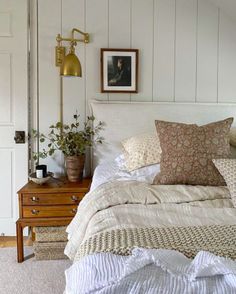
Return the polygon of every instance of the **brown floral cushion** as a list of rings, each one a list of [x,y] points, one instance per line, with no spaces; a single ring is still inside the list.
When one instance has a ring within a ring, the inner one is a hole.
[[[202,185],[218,186],[225,185],[225,181],[213,164],[212,159],[222,158],[226,158],[230,157],[229,133],[233,118],[229,118],[224,120],[202,126],[161,121],[156,121],[156,127],[159,138],[162,151],[160,166],[161,172],[154,178],[154,184],[179,184]]]

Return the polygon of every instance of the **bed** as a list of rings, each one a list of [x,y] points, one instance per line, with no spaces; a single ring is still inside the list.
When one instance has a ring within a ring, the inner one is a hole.
[[[236,209],[233,204],[227,186],[151,185],[159,166],[155,165],[152,170],[142,170],[137,173],[131,173],[121,172],[118,163],[115,159],[121,152],[121,140],[138,133],[154,131],[154,120],[157,119],[202,124],[236,115],[236,105],[196,104],[144,103],[115,103],[92,101],[92,111],[97,121],[105,121],[106,126],[103,132],[105,144],[96,147],[92,153],[92,167],[94,174],[91,190],[80,204],[77,214],[67,229],[69,239],[65,252],[74,262],[71,268],[66,271],[66,294],[87,293],[207,293],[236,293],[236,287],[236,245]]]

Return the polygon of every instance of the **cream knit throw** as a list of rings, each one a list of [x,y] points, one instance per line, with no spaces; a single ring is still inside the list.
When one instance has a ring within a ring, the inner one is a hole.
[[[164,227],[128,228],[113,230],[100,233],[91,237],[81,244],[74,260],[78,260],[86,255],[101,252],[109,252],[121,255],[130,255],[133,248],[138,247],[158,249],[159,248],[176,250],[186,255],[187,257],[192,258],[201,250],[208,251],[217,255],[234,259],[236,259],[236,225],[212,225],[208,226],[176,227]]]

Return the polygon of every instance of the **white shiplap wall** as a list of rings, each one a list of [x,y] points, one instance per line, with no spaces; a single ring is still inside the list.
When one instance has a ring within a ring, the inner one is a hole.
[[[79,43],[76,50],[83,68],[83,78],[64,79],[64,118],[67,122],[77,108],[83,119],[88,109],[88,103],[89,99],[139,101],[201,102],[220,103],[236,103],[236,20],[208,0],[49,0],[38,0],[39,56],[39,124],[41,131],[46,131],[48,126],[59,118],[59,78],[58,69],[54,65],[54,48],[56,44],[55,37],[60,31],[66,37],[74,26],[89,33],[92,41],[86,45]],[[139,94],[108,94],[100,93],[100,51],[101,47],[120,48],[136,48],[140,50],[139,71]],[[60,171],[61,167],[59,166],[54,169]]]

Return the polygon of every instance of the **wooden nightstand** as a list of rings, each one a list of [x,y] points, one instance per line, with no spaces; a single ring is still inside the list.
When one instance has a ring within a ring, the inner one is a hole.
[[[63,177],[58,180],[53,179],[41,186],[36,184],[31,181],[24,186],[18,193],[19,201],[19,218],[16,223],[17,237],[17,257],[19,263],[24,261],[23,232],[24,227],[51,226],[64,226],[69,224],[76,213],[78,204],[90,188],[91,180],[90,178],[85,179],[80,183],[72,183]]]

